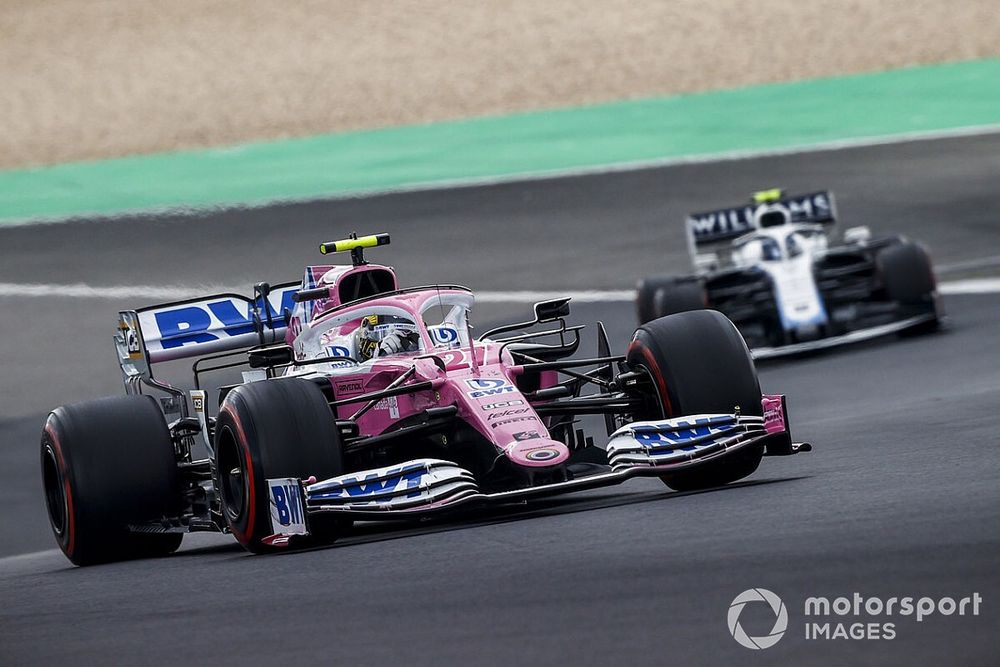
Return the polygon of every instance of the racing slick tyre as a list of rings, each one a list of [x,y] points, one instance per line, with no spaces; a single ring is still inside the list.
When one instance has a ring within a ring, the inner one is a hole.
[[[240,385],[228,393],[220,409],[215,431],[216,485],[221,510],[233,534],[243,547],[254,553],[268,552],[272,547],[263,540],[272,534],[267,478],[306,478],[313,476],[320,480],[341,474],[343,470],[340,433],[327,399],[317,384],[300,378],[281,378]],[[332,541],[337,526],[334,522],[310,520],[309,527],[313,537]]]
[[[931,331],[938,327],[937,308],[935,295],[936,281],[929,255],[922,246],[906,240],[902,240],[880,251],[877,256],[877,264],[887,298],[905,308],[919,308],[923,306],[930,312],[935,314],[935,318],[906,333],[917,333]]]
[[[636,331],[627,353],[627,362],[631,367],[644,369],[651,377],[656,399],[645,414],[635,415],[641,420],[705,413],[732,413],[737,405],[743,415],[762,416],[761,393],[755,366],[743,338],[731,321],[718,311],[699,310],[674,314],[645,324]],[[746,446],[733,453],[689,469],[663,475],[661,479],[671,488],[679,491],[694,490],[724,485],[752,474],[760,463],[764,450],[764,444]]]
[[[80,566],[145,557],[165,556],[176,550],[182,541],[183,533],[130,532],[129,526],[178,516],[181,499],[178,469],[172,441],[162,413],[152,396],[130,395],[105,398],[58,407],[48,417],[41,436],[41,465],[48,517],[59,547],[72,563]]]
[[[654,294],[653,303],[653,315],[657,318],[681,312],[703,309],[707,307],[705,290],[700,280],[675,280],[658,288]]]
[[[673,283],[678,279],[673,276],[659,275],[640,279],[637,283],[636,288],[636,297],[637,315],[639,324],[643,324],[655,318],[654,303],[655,296],[658,289]]]

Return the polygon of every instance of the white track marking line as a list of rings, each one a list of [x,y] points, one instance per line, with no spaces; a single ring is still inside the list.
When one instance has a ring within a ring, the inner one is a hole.
[[[959,295],[1000,293],[1000,278],[979,278],[944,282],[939,284],[939,293],[946,295]]]
[[[569,297],[577,303],[618,302],[632,301],[635,297],[635,290],[626,289],[624,290],[599,290],[533,291],[529,290],[517,291],[480,291],[475,293],[475,299],[477,303],[533,303],[546,300]]]
[[[170,301],[192,298],[204,295],[227,293],[241,293],[249,290],[245,288],[235,289],[214,285],[192,286],[150,286],[132,285],[96,287],[81,283],[67,284],[36,284],[0,283],[0,296],[61,297],[78,298],[125,299],[144,299]]]
[[[772,149],[741,149],[713,153],[630,161],[547,170],[525,171],[494,176],[473,177],[414,183],[392,187],[363,189],[344,193],[301,197],[275,197],[251,203],[241,203],[194,206],[184,204],[144,207],[106,214],[82,212],[71,214],[0,220],[0,228],[37,224],[53,224],[86,220],[108,221],[133,218],[146,219],[165,216],[200,217],[224,211],[241,210],[256,210],[279,205],[360,199],[396,194],[467,188],[615,173],[621,173],[684,165],[735,161],[891,145],[905,143],[969,137],[1000,133],[1000,124],[987,124],[948,129],[922,131],[825,141]]]
[[[52,297],[141,300],[145,303],[179,300],[223,293],[243,293],[246,289],[215,286],[119,286],[97,287],[80,283],[67,285],[45,284],[0,283],[0,297]],[[613,290],[562,290],[540,291],[532,290],[480,291],[476,293],[476,302],[482,304],[505,303],[523,303],[530,304],[544,300],[569,297],[576,303],[628,302],[634,300],[636,291],[629,289]],[[939,293],[946,295],[992,294],[1000,292],[1000,278],[977,278],[939,283]]]
[[[967,271],[989,269],[1000,267],[1000,254],[995,256],[983,257],[975,259],[962,261],[934,267],[936,274],[942,275]]]

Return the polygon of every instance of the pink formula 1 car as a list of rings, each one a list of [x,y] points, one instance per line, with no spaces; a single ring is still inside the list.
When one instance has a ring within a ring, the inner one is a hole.
[[[333,539],[355,521],[411,517],[620,483],[633,476],[656,476],[676,490],[719,486],[753,474],[764,455],[787,455],[810,448],[791,441],[784,396],[761,395],[755,368],[741,335],[727,318],[715,311],[690,311],[648,322],[635,331],[625,355],[612,355],[603,325],[597,324],[597,357],[576,359],[582,326],[567,326],[568,298],[536,303],[532,320],[498,327],[475,337],[468,318],[475,298],[467,288],[451,285],[399,289],[393,269],[364,261],[363,248],[389,243],[387,234],[322,244],[323,253],[351,251],[352,265],[308,266],[302,283],[255,287],[254,298],[225,294],[122,312],[115,339],[127,395],[59,407],[50,414],[42,433],[41,460],[49,517],[59,546],[76,565],[172,553],[188,531],[230,531],[246,549],[257,552]],[[153,376],[157,363],[194,357],[194,389],[185,392]],[[601,448],[577,426],[580,415],[603,415],[608,439]],[[243,368],[242,382],[206,390],[206,375]]]

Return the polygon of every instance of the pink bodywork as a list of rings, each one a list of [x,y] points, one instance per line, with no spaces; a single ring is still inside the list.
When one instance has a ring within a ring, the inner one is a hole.
[[[784,395],[764,395],[762,398],[762,404],[764,420],[764,429],[769,434],[779,433],[788,431],[787,419]]]
[[[551,438],[543,423],[515,383],[520,370],[502,344],[489,341],[475,341],[448,346],[436,345],[422,317],[427,302],[458,296],[472,300],[471,292],[464,289],[441,287],[371,298],[357,304],[340,307],[327,300],[312,307],[313,316],[307,325],[303,325],[301,315],[297,327],[294,316],[289,331],[290,342],[298,355],[301,347],[294,344],[312,331],[325,329],[334,317],[358,322],[373,307],[386,306],[408,312],[418,329],[424,351],[376,358],[358,365],[338,368],[320,367],[314,369],[328,376],[337,400],[382,390],[413,366],[415,373],[406,385],[430,380],[433,388],[382,400],[357,420],[360,435],[376,435],[388,430],[399,421],[433,407],[458,406],[458,417],[478,431],[514,463],[529,468],[549,467],[565,463],[570,453],[566,445]],[[347,419],[363,407],[367,400],[337,407],[338,419]],[[338,280],[354,271],[330,267]],[[348,317],[356,310],[357,318]],[[372,265],[354,268],[364,270]]]

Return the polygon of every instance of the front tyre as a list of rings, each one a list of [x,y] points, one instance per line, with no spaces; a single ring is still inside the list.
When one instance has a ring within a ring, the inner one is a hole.
[[[41,438],[41,461],[43,485],[50,524],[59,547],[74,564],[82,566],[143,557],[164,556],[176,550],[182,541],[182,533],[135,533],[129,527],[177,516],[181,500],[178,470],[172,442],[162,414],[153,397],[132,395],[106,398],[63,406],[49,414]]]
[[[272,534],[267,483],[267,478],[306,478],[313,476],[320,480],[339,475],[343,470],[340,434],[326,397],[315,383],[297,377],[248,383],[235,388],[228,393],[219,413],[215,431],[216,485],[222,511],[234,536],[244,548],[255,553],[267,552],[271,548],[262,540]]]
[[[675,314],[646,323],[636,331],[627,353],[627,362],[631,367],[645,370],[651,381],[650,400],[646,409],[636,416],[636,420],[651,420],[703,413],[731,413],[738,407],[742,415],[763,415],[760,388],[755,366],[742,336],[730,320],[717,311],[698,310]],[[671,488],[680,491],[720,486],[753,474],[763,457],[764,445],[747,445],[733,453],[689,469],[663,475],[661,479]]]

